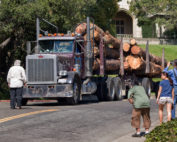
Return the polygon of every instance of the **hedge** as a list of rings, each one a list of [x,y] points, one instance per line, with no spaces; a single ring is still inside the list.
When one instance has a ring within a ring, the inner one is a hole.
[[[170,121],[166,123],[161,124],[163,125],[158,126],[149,133],[151,134],[146,135],[146,139],[145,142],[177,142],[177,119]]]

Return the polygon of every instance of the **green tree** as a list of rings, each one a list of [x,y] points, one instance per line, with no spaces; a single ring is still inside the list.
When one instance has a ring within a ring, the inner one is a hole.
[[[2,86],[3,83],[6,79],[6,75],[9,68],[12,64],[15,59],[20,59],[25,62],[26,51],[25,46],[27,40],[34,41],[36,37],[35,32],[36,34],[35,25],[36,17],[44,18],[58,26],[60,32],[65,32],[70,29],[76,24],[86,18],[87,8],[95,3],[95,0],[38,0],[1,0],[0,7],[0,54],[1,58],[0,63],[0,93],[6,87]],[[47,28],[46,24],[42,24],[42,28]]]
[[[146,23],[150,22],[157,23],[161,26],[161,25],[165,25],[166,29],[176,29],[177,27],[177,1],[175,0],[132,0],[130,4],[130,9],[135,15],[138,19],[138,23],[141,27],[144,23]]]
[[[116,15],[118,11],[118,3],[117,5],[118,0],[97,0],[96,3],[96,4],[91,7],[90,6],[89,16],[94,18],[92,19],[94,19],[96,24],[100,26],[103,30],[107,30],[111,32],[113,34],[115,34],[116,30],[115,32],[116,27],[115,29],[115,24],[113,20],[113,19]]]

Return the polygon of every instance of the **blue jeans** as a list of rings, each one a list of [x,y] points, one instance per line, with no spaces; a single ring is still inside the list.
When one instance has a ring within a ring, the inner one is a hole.
[[[174,106],[172,112],[172,119],[175,119],[175,111],[177,100],[177,86],[174,86],[174,95],[175,93],[174,98]]]
[[[17,106],[20,107],[21,107],[22,95],[22,88],[10,88],[10,105],[12,109],[14,109],[16,105],[17,102]]]

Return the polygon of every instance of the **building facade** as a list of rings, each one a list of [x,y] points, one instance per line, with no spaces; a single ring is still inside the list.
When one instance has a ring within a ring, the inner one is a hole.
[[[132,0],[123,0],[119,2],[118,1],[119,9],[119,10],[117,14],[115,19],[116,25],[116,30],[117,36],[131,37],[142,38],[142,28],[138,26],[138,21],[134,15],[129,11],[129,2]]]

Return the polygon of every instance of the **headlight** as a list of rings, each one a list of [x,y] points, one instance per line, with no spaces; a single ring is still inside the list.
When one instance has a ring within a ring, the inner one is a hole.
[[[67,76],[67,71],[66,70],[63,70],[59,71],[59,76]]]

